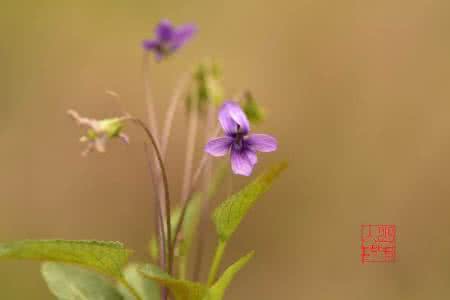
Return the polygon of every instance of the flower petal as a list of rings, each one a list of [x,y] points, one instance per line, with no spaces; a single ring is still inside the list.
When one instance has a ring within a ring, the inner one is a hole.
[[[238,125],[231,117],[228,110],[228,105],[229,104],[225,103],[220,107],[218,118],[221,125],[223,129],[226,134],[236,134],[237,132],[237,125]]]
[[[255,151],[249,149],[245,151],[245,153],[247,157],[252,164],[254,166],[257,162],[258,161],[257,156]]]
[[[252,163],[246,154],[245,151],[232,151],[231,154],[231,160],[232,170],[234,174],[240,175],[247,176],[251,175],[253,169],[253,165]]]
[[[228,111],[231,117],[240,127],[242,133],[246,134],[249,132],[250,128],[249,122],[244,112],[238,103],[229,100],[228,105]]]
[[[187,24],[179,27],[176,31],[173,38],[173,42],[172,49],[170,50],[175,50],[179,48],[189,40],[194,35],[197,30],[197,28],[192,24]]]
[[[275,138],[269,135],[263,134],[254,134],[249,136],[246,140],[246,142],[249,148],[255,151],[266,152],[271,152],[276,150],[277,148],[277,142]]]
[[[224,102],[220,109],[219,114],[219,120],[223,128],[226,133],[231,134],[237,133],[238,124],[240,128],[240,132],[246,134],[249,132],[250,128],[249,122],[245,114],[239,105],[233,101],[229,100]]]
[[[228,152],[233,141],[234,140],[230,137],[225,136],[227,137],[222,137],[213,139],[209,141],[208,142],[205,147],[205,152],[206,152],[213,156],[218,157],[223,156],[228,153]]]
[[[100,136],[93,141],[95,149],[99,152],[102,153],[106,151],[106,144],[108,139],[107,135],[104,134]]]
[[[161,20],[156,29],[156,33],[157,39],[164,42],[168,42],[172,40],[174,38],[175,32],[174,28],[170,21],[168,20]]]

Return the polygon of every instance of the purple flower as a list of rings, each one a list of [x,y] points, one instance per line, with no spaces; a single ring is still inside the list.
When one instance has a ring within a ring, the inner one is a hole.
[[[152,40],[143,40],[143,46],[145,50],[154,52],[157,60],[159,61],[163,58],[171,54],[186,43],[193,35],[196,31],[196,27],[191,24],[182,25],[178,27],[173,26],[170,21],[166,20],[162,20],[158,25],[155,30],[156,38]]]
[[[252,172],[253,168],[257,162],[256,152],[271,152],[277,149],[277,140],[271,136],[263,134],[255,134],[249,135],[250,127],[249,122],[245,114],[241,108],[236,102],[230,101],[225,101],[219,111],[218,119],[225,133],[224,137],[215,138],[210,140],[205,147],[205,151],[211,155],[217,157],[223,156],[230,152],[231,163],[232,169],[235,174],[249,176]]]

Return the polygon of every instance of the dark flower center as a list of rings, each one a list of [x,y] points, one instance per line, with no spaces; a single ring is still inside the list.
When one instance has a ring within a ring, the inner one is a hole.
[[[169,55],[171,51],[171,47],[169,43],[167,42],[161,41],[156,48],[157,52],[158,52],[163,55]]]
[[[241,129],[240,125],[237,125],[237,132],[233,134],[234,142],[234,149],[237,150],[242,150],[244,147],[244,138],[246,135],[246,133],[242,132]]]

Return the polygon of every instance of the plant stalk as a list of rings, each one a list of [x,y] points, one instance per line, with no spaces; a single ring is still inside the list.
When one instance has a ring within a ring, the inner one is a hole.
[[[167,154],[167,149],[170,135],[173,123],[174,117],[179,101],[182,96],[185,89],[189,81],[189,73],[183,75],[179,80],[175,88],[174,94],[172,95],[171,100],[166,112],[162,134],[161,139],[161,150],[163,158],[165,159]]]
[[[200,220],[198,226],[198,233],[196,238],[198,243],[194,259],[194,263],[193,276],[194,281],[198,281],[199,279],[201,269],[203,260],[203,253],[205,242],[206,215],[208,210],[212,195],[210,192],[209,187],[211,186],[212,170],[212,163],[209,159],[206,164],[203,179],[203,188],[204,198],[201,205],[200,212]],[[207,112],[204,139],[206,144],[209,140],[211,132],[214,128],[215,107],[210,101],[207,108]],[[217,183],[214,181],[213,185]]]
[[[152,167],[152,157],[150,152],[149,154],[147,143],[145,148],[148,159],[149,171],[152,182],[154,192],[155,204],[156,227],[155,228],[158,236],[159,250],[160,253],[159,258],[159,264],[161,268],[165,268],[166,264],[166,239],[164,229],[164,223],[163,210],[160,204],[159,195],[158,185],[156,182],[156,176]]]
[[[190,188],[188,193],[186,193],[186,197],[182,199],[182,209],[180,218],[175,228],[174,239],[172,244],[174,250],[177,242],[176,238],[181,230],[188,205],[194,191],[202,173],[206,166],[208,161],[209,157],[205,152],[202,157],[198,167],[192,178]],[[217,127],[214,131],[213,136],[217,136],[220,132],[221,128]],[[241,101],[242,95],[238,94],[235,98],[239,102]]]
[[[217,274],[219,270],[220,264],[223,257],[227,242],[219,239],[219,240],[215,253],[211,267],[208,278],[207,284],[208,286],[212,286],[215,281]]]
[[[167,260],[166,271],[170,276],[172,269],[173,251],[171,251],[172,247],[172,241],[170,223],[171,225],[171,215],[170,200],[168,180],[167,174],[162,157],[161,153],[158,146],[155,138],[149,129],[142,120],[136,118],[130,117],[129,119],[138,125],[143,129],[150,141],[154,149],[161,173],[164,187],[164,193],[166,212],[166,231],[167,239],[166,241],[167,245],[166,249],[168,249],[167,254],[168,258]]]
[[[158,133],[157,122],[154,103],[152,97],[150,83],[150,70],[149,55],[146,51],[143,54],[143,62],[142,66],[144,85],[145,98],[147,109],[148,120],[151,132],[158,138]]]

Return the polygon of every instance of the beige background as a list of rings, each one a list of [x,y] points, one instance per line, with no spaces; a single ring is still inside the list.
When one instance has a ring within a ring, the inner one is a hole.
[[[133,140],[132,146],[113,145],[107,154],[81,159],[77,142],[80,132],[65,116],[66,108],[75,108],[91,116],[105,117],[117,113],[117,108],[103,90],[112,89],[121,94],[128,110],[144,117],[140,41],[152,35],[152,27],[164,16],[178,23],[193,21],[201,28],[196,40],[170,61],[153,68],[154,86],[159,111],[163,111],[177,79],[182,72],[206,56],[218,57],[225,67],[225,81],[230,95],[242,88],[250,88],[269,110],[269,120],[257,130],[268,132],[278,137],[281,149],[275,154],[262,155],[257,171],[280,159],[290,160],[290,168],[245,220],[231,244],[225,260],[229,263],[253,248],[257,250],[257,256],[232,285],[226,299],[444,299],[450,295],[450,210],[450,121],[449,116],[450,76],[450,2],[446,0],[380,1],[286,1],[204,1],[14,1],[2,0],[0,6],[0,183],[0,240],[50,238],[120,240],[137,251],[135,259],[144,259],[153,216],[141,137],[137,130],[129,130]],[[394,264],[361,265],[359,261],[359,226],[363,223],[395,223],[398,231],[398,262]],[[38,272],[38,264],[26,262],[0,262],[0,299],[51,299]],[[169,168],[174,194],[178,195],[182,168],[185,118],[180,110],[171,144]],[[244,179],[233,179],[234,189],[245,183]]]

